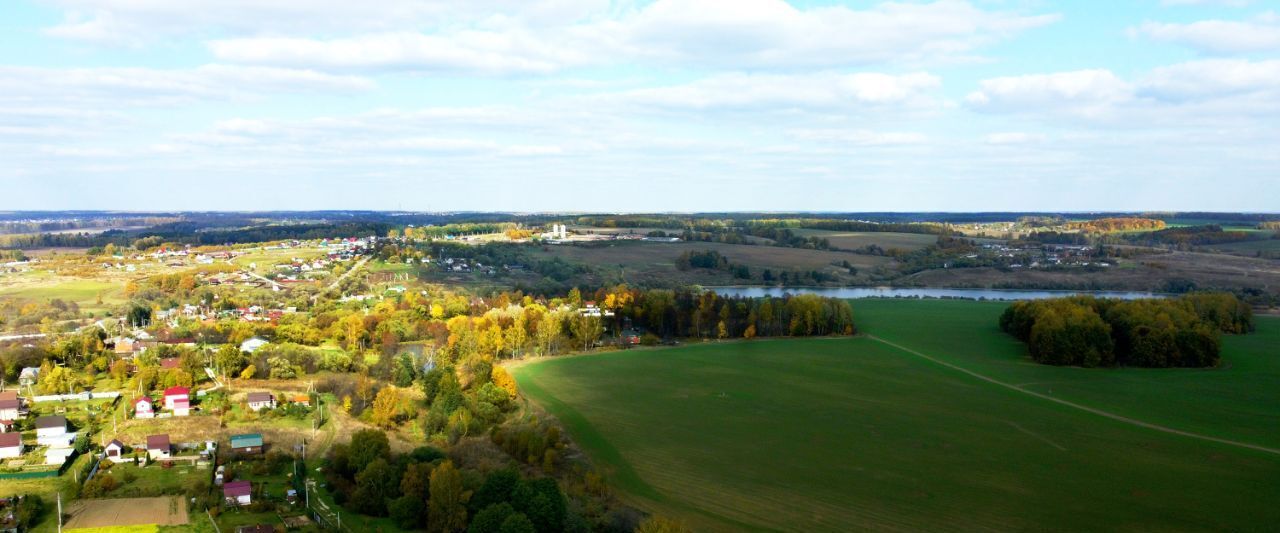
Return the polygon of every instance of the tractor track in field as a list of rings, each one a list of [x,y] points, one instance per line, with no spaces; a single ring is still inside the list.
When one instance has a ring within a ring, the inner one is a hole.
[[[989,383],[1038,398],[1131,425],[1166,433],[1252,450],[1280,456],[1280,449],[1181,430],[1128,417],[1104,410],[1084,405],[1026,389],[1014,384],[1005,382],[945,361],[874,335],[866,335],[869,339],[879,342],[907,353],[960,372]]]

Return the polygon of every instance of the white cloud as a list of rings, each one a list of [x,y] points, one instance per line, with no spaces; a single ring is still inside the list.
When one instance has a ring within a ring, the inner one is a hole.
[[[529,24],[574,22],[592,14],[609,11],[609,0],[380,0],[375,4],[345,0],[187,0],[179,2],[168,0],[47,0],[64,10],[64,22],[45,30],[48,35],[104,44],[141,44],[159,39],[197,35],[234,34],[238,35],[392,31],[471,22],[491,17],[491,13],[500,12]]]
[[[1045,134],[1024,132],[997,132],[984,136],[984,143],[992,145],[1017,145],[1041,143],[1047,141],[1048,137]]]
[[[1257,52],[1280,50],[1280,18],[1273,13],[1267,13],[1249,21],[1204,20],[1187,24],[1148,22],[1130,30],[1130,34],[1144,36],[1154,40],[1181,44],[1206,52],[1220,54]]]
[[[982,112],[1019,114],[1049,118],[1068,116],[1092,120],[1109,121],[1118,126],[1135,127],[1151,126],[1156,124],[1188,126],[1232,124],[1236,126],[1252,124],[1262,117],[1280,113],[1280,60],[1255,61],[1227,59],[1189,61],[1157,68],[1127,81],[1104,69],[995,78],[981,81],[979,90],[967,95],[965,102],[971,109]]]
[[[230,100],[252,98],[271,93],[337,92],[344,93],[364,91],[373,88],[373,81],[353,76],[338,76],[306,70],[210,64],[190,69],[169,69],[106,67],[59,69],[39,67],[0,66],[0,105],[33,102],[49,105],[53,103],[128,105],[171,105],[199,100]]]
[[[929,101],[926,93],[941,86],[939,77],[923,72],[898,75],[875,73],[858,73],[848,74],[826,73],[794,75],[776,74],[749,74],[735,73],[712,76],[686,84],[626,91],[610,97],[641,105],[650,105],[668,108],[703,109],[761,108],[785,109],[790,108],[842,108],[864,106],[923,104]]]
[[[730,10],[722,0],[658,0],[637,9],[626,9],[559,24],[530,24],[527,18],[502,16],[422,30],[420,26],[406,24],[398,28],[341,37],[235,36],[209,41],[210,52],[223,61],[292,67],[477,72],[489,74],[548,73],[572,67],[640,62],[732,69],[791,69],[861,65],[892,61],[922,62],[966,59],[982,46],[1055,21],[1057,15],[1034,15],[982,10],[962,0],[941,0],[924,4],[888,2],[861,10],[840,6],[797,8],[782,0],[735,0]]]
[[[1014,112],[1048,110],[1068,110],[1076,114],[1093,115],[1104,111],[1113,105],[1131,99],[1133,91],[1133,86],[1106,69],[1093,69],[1047,74],[1002,77],[983,80],[980,84],[981,89],[968,95],[964,102],[977,110]]]
[[[462,71],[498,74],[513,73],[548,73],[569,66],[585,64],[593,60],[576,47],[559,45],[539,38],[524,30],[516,29],[510,32],[469,30],[446,35],[427,35],[415,33],[401,33],[370,35],[353,38],[326,40],[281,37],[228,39],[209,42],[209,48],[215,56],[225,61],[256,64],[302,66],[328,69]]]
[[[798,129],[787,132],[790,137],[804,141],[868,147],[873,146],[892,146],[921,144],[929,140],[927,135],[916,132],[875,131],[864,129]]]
[[[1246,6],[1254,2],[1251,0],[1162,0],[1162,5],[1171,6],[1202,5],[1223,5],[1233,7],[1239,7]]]
[[[1140,91],[1143,95],[1173,101],[1237,98],[1250,95],[1269,95],[1280,99],[1280,60],[1256,61],[1219,59],[1188,62],[1155,69],[1143,79]]]

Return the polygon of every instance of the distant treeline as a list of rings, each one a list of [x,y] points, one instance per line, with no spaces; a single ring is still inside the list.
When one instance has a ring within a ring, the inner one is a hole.
[[[1215,367],[1220,359],[1221,333],[1245,333],[1253,330],[1252,309],[1231,294],[1202,293],[1167,299],[1115,300],[1087,296],[1018,302],[1007,308],[1000,318],[1000,329],[1027,343],[1032,359],[1044,364],[1092,367],[1105,366],[1166,367]]]
[[[96,229],[135,226],[147,226],[177,221],[172,217],[129,217],[123,218],[58,219],[41,220],[0,221],[0,234],[16,234],[50,232],[83,229]]]
[[[1222,227],[1215,224],[1209,225],[1176,227],[1145,233],[1141,233],[1125,236],[1125,239],[1134,244],[1182,246],[1196,246],[1220,244],[1253,240],[1257,237],[1246,231],[1224,231]]]
[[[1123,231],[1148,230],[1158,230],[1166,228],[1166,223],[1162,220],[1146,218],[1124,217],[1110,217],[1084,221],[1071,222],[1066,224],[1067,229],[1093,233],[1105,233]]]
[[[500,233],[516,229],[518,225],[513,222],[494,222],[490,223],[464,223],[408,227],[393,229],[390,234],[392,237],[403,236],[416,239],[439,239],[451,236]]]
[[[852,309],[846,300],[808,295],[785,296],[780,298],[751,298],[723,297],[711,291],[653,289],[645,291],[631,290],[632,301],[618,307],[618,316],[661,337],[723,338],[773,336],[851,335],[856,332]]]
[[[136,247],[141,244],[143,249],[165,243],[199,245],[243,244],[284,240],[303,240],[329,238],[363,237],[373,235],[379,236],[387,234],[389,227],[386,223],[357,222],[333,224],[326,223],[269,225],[232,229],[217,229],[209,230],[196,222],[176,222],[133,231],[111,230],[99,234],[72,233],[0,236],[0,248],[83,247],[88,248],[103,247],[110,244],[120,247]]]

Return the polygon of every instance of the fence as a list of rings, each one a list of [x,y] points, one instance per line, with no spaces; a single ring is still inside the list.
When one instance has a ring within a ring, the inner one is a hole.
[[[0,480],[7,479],[33,479],[53,477],[57,477],[60,473],[59,469],[52,469],[50,470],[38,470],[19,472],[0,473]]]
[[[114,399],[120,396],[120,392],[98,392],[96,393],[87,391],[82,393],[72,394],[35,396],[32,399],[33,402],[66,401],[101,399]]]

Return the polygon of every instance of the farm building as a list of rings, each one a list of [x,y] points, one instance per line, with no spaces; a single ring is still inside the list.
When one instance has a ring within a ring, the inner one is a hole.
[[[134,400],[134,408],[135,418],[153,418],[155,415],[153,401],[148,397],[142,397]]]
[[[106,445],[104,449],[104,453],[106,457],[114,462],[119,462],[123,459],[124,449],[124,445],[118,440],[114,439]]]
[[[276,405],[275,400],[272,394],[268,392],[249,392],[247,398],[247,403],[250,410],[256,411],[265,408],[270,409],[274,409]]]
[[[21,456],[22,452],[22,445],[21,434],[14,432],[0,434],[0,458],[15,458]]]
[[[69,447],[76,437],[76,433],[67,431],[67,421],[65,417],[61,416],[43,416],[36,419],[37,441],[40,445],[55,447]]]
[[[247,505],[251,503],[251,494],[252,490],[250,481],[241,480],[226,483],[223,488],[224,494],[227,504],[232,505]]]
[[[182,417],[189,416],[190,412],[190,398],[182,397],[175,399],[172,403],[172,411],[174,416]]]
[[[247,434],[234,435],[230,437],[230,444],[232,451],[237,453],[256,454],[263,452],[264,443],[262,435],[257,433]]]
[[[173,411],[175,402],[180,399],[189,401],[190,397],[190,389],[186,387],[175,386],[165,389],[163,396],[164,407]]]
[[[13,421],[19,418],[20,401],[16,399],[0,399],[0,420],[6,420]]]
[[[307,395],[297,395],[292,398],[292,403],[298,404],[303,406],[310,407],[310,397]]]
[[[171,446],[170,439],[168,434],[163,434],[159,435],[151,435],[147,437],[146,442],[147,452],[149,457],[154,460],[168,459],[171,455]]]
[[[74,448],[68,447],[49,447],[45,453],[46,458],[45,465],[61,465],[65,463],[69,457],[75,453]]]

